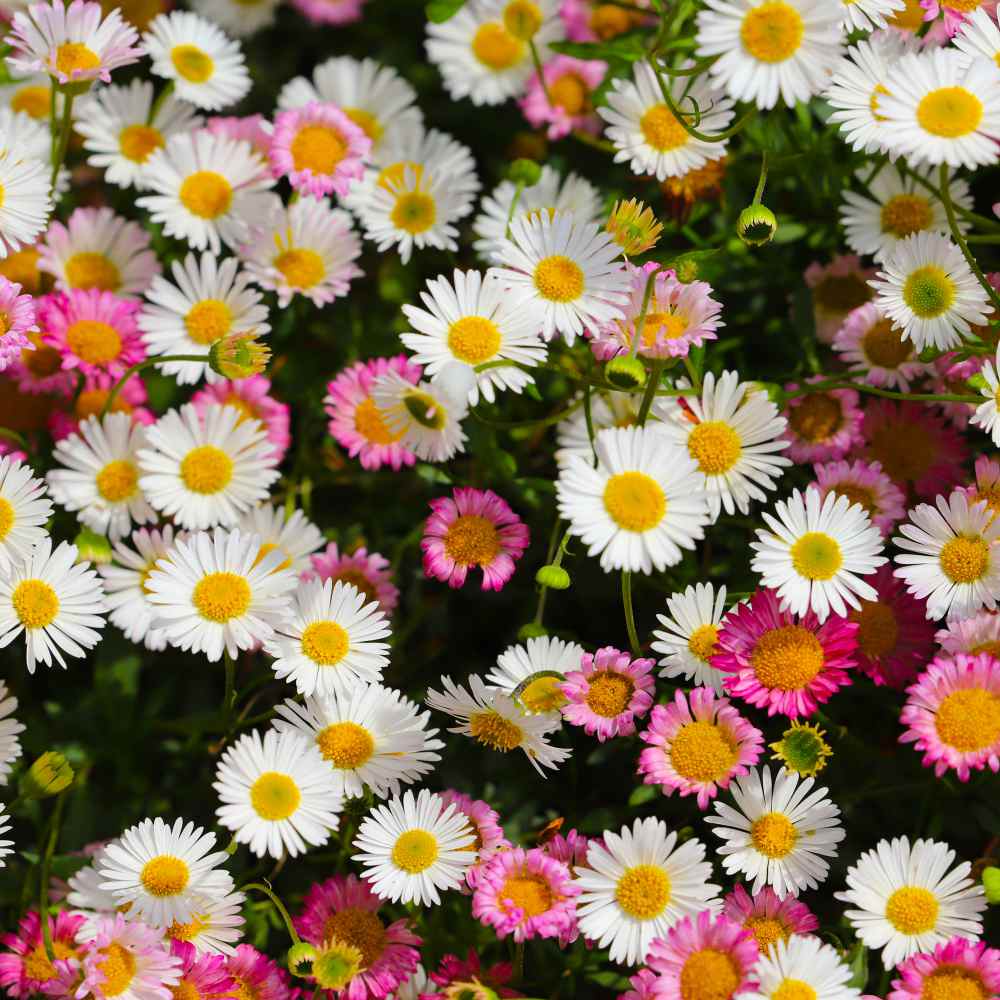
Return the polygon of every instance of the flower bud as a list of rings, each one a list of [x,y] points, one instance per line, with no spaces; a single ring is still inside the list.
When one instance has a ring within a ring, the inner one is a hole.
[[[698,278],[699,268],[697,261],[688,257],[677,262],[675,266],[675,272],[678,280],[685,284],[693,282]]]
[[[524,187],[532,187],[539,182],[541,175],[541,168],[534,160],[519,158],[513,162],[508,171],[508,178],[516,184],[520,184]]]
[[[744,244],[753,247],[765,245],[773,239],[778,228],[778,222],[773,212],[763,204],[752,204],[744,209],[740,214],[737,224],[737,235]]]
[[[70,786],[74,778],[74,771],[64,756],[56,751],[47,751],[34,761],[21,781],[20,790],[23,797],[31,799],[40,799],[59,794]]]
[[[638,358],[631,355],[618,355],[610,360],[605,367],[605,374],[610,383],[621,389],[633,389],[641,387],[645,384],[647,377],[645,366]]]
[[[537,572],[535,578],[536,582],[541,586],[556,590],[564,590],[568,589],[571,583],[570,577],[566,570],[560,566],[549,564],[540,568]]]
[[[74,540],[78,553],[77,562],[90,562],[98,565],[111,563],[112,559],[112,549],[107,537],[83,527]]]
[[[1000,904],[1000,867],[991,866],[984,869],[982,876],[982,881],[984,888],[987,901],[991,904]]]
[[[656,245],[664,227],[656,218],[651,209],[635,198],[628,201],[617,201],[608,219],[605,228],[625,256],[637,256],[653,248]]]
[[[529,622],[522,626],[517,633],[518,640],[523,641],[532,638],[547,636],[548,632],[544,626],[533,622]]]
[[[473,979],[469,981],[461,981],[450,984],[442,991],[441,995],[444,1000],[498,1000],[498,995],[494,990],[477,980]]]
[[[978,372],[966,380],[970,388],[977,392],[989,389],[989,385],[982,373]]]
[[[331,938],[319,948],[312,966],[312,976],[320,989],[340,991],[361,971],[362,955],[359,949],[336,938]]]
[[[261,374],[266,370],[271,354],[270,350],[252,334],[234,334],[220,339],[211,345],[208,358],[209,364],[213,371],[227,379],[242,379]]]
[[[315,961],[317,953],[315,948],[311,943],[301,941],[288,949],[286,961],[289,971],[294,975],[300,977],[307,977],[311,975],[313,962]]]

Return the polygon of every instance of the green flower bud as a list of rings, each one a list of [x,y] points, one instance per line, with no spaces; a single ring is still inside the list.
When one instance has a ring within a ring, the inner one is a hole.
[[[516,184],[520,184],[525,188],[534,186],[539,182],[541,175],[541,167],[535,161],[524,158],[519,158],[513,162],[508,171],[508,178]]]
[[[31,799],[40,799],[59,794],[71,785],[74,778],[74,771],[64,756],[56,751],[47,751],[34,761],[21,781],[20,790],[23,797]]]
[[[737,235],[744,244],[753,247],[765,245],[773,239],[778,228],[778,222],[773,212],[763,204],[752,204],[744,209],[740,214],[737,224]]]
[[[988,390],[989,386],[985,378],[981,373],[977,372],[970,377],[967,381],[967,383],[974,391],[979,392],[983,390]]]
[[[254,334],[234,334],[222,338],[212,344],[208,356],[209,364],[213,371],[227,379],[242,379],[261,374],[265,371],[270,360],[271,352]]]
[[[84,527],[78,534],[74,540],[78,553],[77,562],[90,562],[98,565],[111,563],[112,559],[112,549],[109,541],[105,536],[92,531],[88,528]]]
[[[682,259],[675,264],[674,269],[678,280],[686,284],[696,280],[699,273],[699,267],[697,261],[693,259]]]
[[[605,373],[609,382],[617,387],[624,389],[632,389],[641,387],[645,384],[647,377],[645,366],[638,358],[630,355],[618,355],[610,360],[605,367]]]
[[[529,622],[520,628],[517,635],[518,639],[522,641],[531,638],[546,636],[548,633],[547,629],[543,626],[533,622]]]
[[[307,977],[311,975],[313,962],[315,961],[317,953],[315,948],[311,943],[301,941],[288,949],[286,961],[289,971],[294,975],[300,977]]]
[[[991,904],[1000,904],[1000,867],[990,866],[983,871],[982,880],[987,901]]]
[[[564,590],[568,589],[571,583],[569,574],[560,566],[549,564],[540,568],[537,572],[535,578],[536,582],[541,586],[556,590]]]

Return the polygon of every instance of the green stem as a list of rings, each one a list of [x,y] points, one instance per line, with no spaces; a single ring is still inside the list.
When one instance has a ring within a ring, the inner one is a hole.
[[[658,360],[652,364],[643,396],[637,416],[637,422],[639,426],[643,426],[648,416],[654,398],[657,394],[657,390],[663,367],[663,362]],[[685,390],[690,394],[691,390]]]
[[[595,469],[599,463],[595,445],[595,430],[592,412],[592,388],[589,383],[584,386],[583,404],[585,420],[588,438],[592,454],[593,466]]]
[[[659,265],[648,274],[640,311],[635,324],[635,330],[630,351],[631,357],[637,357],[643,334],[647,315],[655,283],[655,279],[660,270]]]
[[[4,427],[0,427],[0,438],[12,441],[26,450],[28,446],[24,437],[19,433],[11,429]]]
[[[505,238],[509,239],[510,235],[510,229],[516,209],[518,203],[525,186],[523,180],[516,183],[514,194],[508,212],[505,230]],[[477,371],[481,369],[477,366]]]
[[[966,238],[967,243],[972,244],[1000,244],[1000,234],[993,234],[991,235],[973,235]]]
[[[225,672],[225,687],[222,708],[222,716],[225,730],[228,731],[230,718],[236,699],[235,679],[236,667],[235,661],[226,650],[224,654]]]
[[[295,946],[301,942],[286,908],[280,899],[269,886],[263,883],[253,882],[240,887],[243,892],[257,891],[266,895],[277,908],[284,922],[289,935]]]
[[[159,364],[178,362],[193,362],[208,363],[208,354],[204,355],[167,355],[148,358],[131,366],[113,386],[100,413],[101,420],[109,413],[115,400],[122,389],[132,376],[146,369]]]
[[[766,183],[768,172],[768,157],[766,149],[762,154],[760,172],[757,186],[753,198],[752,205],[760,205]]]
[[[860,392],[891,399],[919,402],[936,402],[981,403],[983,399],[979,396],[952,394],[908,393],[882,389],[862,383],[857,383],[835,379],[831,379],[821,382],[803,384],[787,394],[791,398],[836,389],[853,389]]]
[[[641,653],[641,647],[639,643],[634,616],[631,587],[631,572],[624,569],[621,574],[621,591],[627,631],[631,650],[634,657],[639,657]]]
[[[148,125],[152,125],[163,104],[174,91],[175,84],[173,80],[168,80],[166,84],[159,93],[151,104],[146,123]]]
[[[529,41],[529,47],[532,60],[540,85],[544,93],[550,109],[555,109],[555,104],[553,100],[544,76],[542,63],[533,36]]]
[[[39,905],[39,914],[45,951],[47,957],[50,962],[55,958],[52,942],[48,911],[49,903],[49,877],[51,861],[58,839],[60,828],[62,811],[66,792],[58,794],[49,827],[49,833],[42,860]]]
[[[670,89],[656,60],[652,60],[650,64],[653,68],[657,78],[664,101],[676,120],[691,136],[704,142],[713,143],[721,142],[738,134],[757,113],[757,109],[753,108],[745,114],[732,126],[728,129],[718,133],[706,133],[689,124],[684,113],[680,111],[673,99]]]
[[[66,156],[72,127],[72,108],[74,100],[74,94],[70,89],[63,92],[64,105],[59,137],[53,155],[50,185],[53,195],[53,200],[59,170]]]

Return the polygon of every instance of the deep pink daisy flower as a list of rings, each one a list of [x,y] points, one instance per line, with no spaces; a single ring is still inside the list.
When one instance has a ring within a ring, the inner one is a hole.
[[[970,1000],[981,1000],[1000,995],[1000,949],[991,948],[984,942],[955,937],[936,945],[932,951],[915,954],[897,967],[899,978],[893,980],[886,1000],[956,1000],[961,997]]]
[[[836,389],[793,397],[788,400],[784,414],[788,425],[782,437],[790,443],[786,453],[796,463],[823,462],[842,458],[860,443],[863,415],[858,406],[859,396],[854,389]],[[792,392],[798,388],[796,383],[785,385],[786,392]],[[823,381],[823,376],[813,376],[806,383]]]
[[[227,969],[226,959],[223,955],[199,952],[189,941],[170,940],[170,948],[172,955],[180,960],[180,981],[173,989],[175,1000],[208,1000],[233,995],[236,990],[236,985]]]
[[[856,255],[837,255],[826,265],[814,261],[803,273],[805,283],[812,290],[816,336],[821,343],[828,344],[832,343],[837,332],[849,314],[855,309],[874,298],[874,292],[867,282],[877,274],[877,268],[862,268],[860,257]]]
[[[277,463],[283,459],[291,442],[289,406],[270,395],[271,381],[263,376],[257,375],[238,380],[223,380],[204,386],[190,398],[202,418],[208,406],[218,404],[233,406],[242,413],[241,419],[256,419],[266,427],[268,440],[273,444]]]
[[[302,914],[294,919],[295,927],[304,940],[318,946],[333,938],[357,948],[361,955],[361,969],[349,982],[341,995],[348,1000],[380,1000],[408,980],[419,964],[421,939],[410,931],[410,920],[404,918],[386,925],[377,913],[382,902],[366,882],[351,874],[346,876],[339,875],[312,886],[305,897]]]
[[[640,968],[629,980],[631,989],[619,995],[617,1000],[655,1000],[657,993],[658,976],[647,968]]]
[[[563,138],[575,129],[594,135],[600,134],[601,120],[594,114],[592,96],[603,80],[607,71],[607,64],[599,60],[582,60],[558,54],[543,66],[542,77],[545,82],[544,88],[536,72],[528,81],[526,93],[519,103],[525,117],[534,128],[547,127],[547,137],[553,141]]]
[[[443,956],[437,969],[429,974],[429,978],[438,988],[438,993],[446,992],[449,987],[457,983],[479,982],[496,992],[499,997],[505,998],[520,997],[521,993],[506,986],[513,974],[513,968],[510,962],[500,962],[484,969],[475,950],[470,948],[465,959],[450,953]],[[436,993],[429,993],[420,995],[420,1000],[427,996],[431,1000],[435,1000]]]
[[[348,553],[341,552],[336,543],[330,542],[322,552],[316,553],[310,557],[315,575],[324,580],[340,581],[351,584],[365,596],[366,602],[377,601],[381,611],[388,615],[397,607],[400,590],[392,583],[392,573],[389,561],[379,553],[370,553],[363,546]]]
[[[792,719],[811,715],[841,687],[852,683],[848,670],[855,665],[858,624],[832,614],[821,626],[812,611],[801,617],[780,609],[780,601],[772,590],[757,590],[748,602],[739,604],[723,619],[718,637],[718,651],[711,659],[712,666],[729,675],[722,681],[726,690],[753,705],[767,709],[769,715],[782,714]]]
[[[636,730],[635,719],[644,717],[653,703],[654,680],[651,672],[655,662],[652,658],[631,659],[629,654],[610,646],[599,649],[595,654],[584,653],[581,659],[581,670],[567,672],[565,681],[559,685],[569,702],[560,708],[564,718],[573,725],[582,726],[589,735],[596,735],[601,743],[611,737],[633,735]]]
[[[571,869],[587,863],[587,856],[590,845],[596,843],[604,847],[603,838],[585,836],[574,828],[564,834],[557,830],[547,837],[541,845],[543,850],[550,856],[568,865]]]
[[[72,373],[62,369],[62,353],[56,348],[44,342],[40,332],[27,334],[30,347],[22,349],[18,358],[10,363],[6,373],[16,381],[18,392],[30,395],[43,395],[68,396],[73,394],[76,381]],[[41,300],[36,299],[34,303],[39,304]]]
[[[482,867],[472,902],[472,914],[486,926],[491,926],[500,939],[511,935],[518,942],[535,938],[559,938],[564,944],[576,938],[575,897],[582,891],[573,881],[568,866],[554,859],[538,848],[530,849],[514,848],[497,854]]]
[[[428,502],[432,512],[426,521],[421,546],[425,576],[447,582],[451,588],[462,587],[470,570],[478,568],[482,571],[482,589],[500,591],[514,574],[515,565],[529,545],[530,533],[527,526],[505,501],[493,491],[470,488],[454,488],[451,497],[437,498]]]
[[[96,289],[75,290],[47,297],[40,311],[39,320],[44,330],[43,341],[61,351],[63,369],[78,369],[86,375],[110,375],[116,379],[121,377],[129,367],[145,359],[146,351],[135,319],[141,306],[141,301],[121,298],[112,293]]]
[[[900,723],[907,728],[899,738],[900,743],[913,743],[916,750],[924,752],[923,766],[932,767],[939,778],[948,770],[955,770],[960,781],[967,781],[972,770],[982,770],[988,767],[996,774],[1000,769],[1000,661],[985,651],[974,656],[963,654],[935,659],[914,684],[907,689],[908,697],[900,715]]]
[[[392,370],[416,386],[421,380],[422,368],[408,360],[406,355],[400,354],[389,358],[377,358],[364,362],[358,362],[343,371],[328,384],[328,393],[324,400],[326,412],[330,417],[328,428],[331,435],[352,457],[359,457],[362,466],[369,470],[375,470],[387,465],[397,472],[403,466],[412,466],[417,458],[411,451],[399,443],[402,434],[390,431],[372,396],[373,384],[382,375]]]
[[[111,389],[117,381],[113,376],[105,374],[94,374],[86,377],[81,391],[72,404],[72,410],[54,410],[47,423],[54,440],[58,441],[78,431],[80,422],[91,416],[100,416]],[[145,406],[148,396],[141,376],[136,374],[129,379],[115,397],[110,412],[125,412],[132,416],[133,421],[148,426],[155,422],[157,416]]]
[[[952,655],[959,653],[974,655],[985,652],[1000,660],[1000,613],[983,610],[969,618],[947,622],[945,627],[936,632],[934,638],[944,653]]]
[[[0,985],[10,997],[18,998],[48,991],[48,987],[57,976],[57,971],[47,956],[43,939],[41,922],[37,911],[31,910],[20,920],[17,932],[0,935],[0,942],[8,950],[0,955]],[[53,917],[48,917],[54,958],[61,960],[79,959],[83,950],[75,942],[76,935],[86,919],[81,915],[60,911]]]
[[[451,788],[439,793],[446,806],[453,804],[459,812],[465,815],[475,833],[474,847],[478,862],[466,871],[466,882],[469,887],[476,888],[484,864],[490,860],[498,851],[511,848],[511,843],[506,838],[499,820],[499,814],[485,801],[472,798]]]
[[[0,276],[0,372],[4,370],[21,359],[22,351],[31,349],[34,345],[27,334],[38,332],[35,303],[31,295],[21,295],[21,285]]]
[[[753,896],[738,882],[731,893],[724,897],[723,915],[752,933],[762,954],[766,954],[778,941],[787,941],[794,934],[808,934],[818,929],[819,921],[806,905],[791,895],[782,898],[769,886],[764,887]]]
[[[815,484],[823,501],[830,492],[848,497],[851,502],[862,506],[885,537],[889,535],[896,524],[906,516],[905,495],[882,470],[880,463],[857,460],[852,462],[840,460],[814,465]]]
[[[612,5],[599,0],[562,0],[559,12],[566,29],[566,37],[572,41],[607,41],[640,25],[650,23],[650,18],[625,8]],[[637,0],[635,7],[649,7],[649,0]]]
[[[692,997],[711,997],[715,1000],[728,1000],[737,993],[752,989],[756,984],[750,973],[759,956],[759,950],[753,935],[739,924],[721,915],[713,919],[710,910],[704,910],[695,917],[687,916],[668,931],[666,939],[653,939],[647,957],[648,966],[660,976],[656,995],[664,1000],[688,1000]]]
[[[294,189],[318,198],[334,193],[340,196],[346,195],[353,181],[361,178],[364,172],[364,160],[370,151],[372,143],[368,135],[335,104],[312,101],[302,107],[279,112],[275,117],[269,155],[274,177],[287,176]]]
[[[235,984],[235,994],[240,997],[251,997],[255,1000],[288,1000],[289,994],[288,976],[278,964],[249,944],[239,944],[234,954],[226,958],[226,971]]]
[[[363,6],[366,0],[292,0],[292,5],[311,22],[318,24],[328,24],[343,25],[361,20],[363,13]]]
[[[273,131],[273,125],[261,113],[245,116],[215,116],[207,118],[204,128],[213,134],[241,141],[249,141],[255,151],[266,158],[270,149]]]
[[[876,601],[860,600],[861,609],[849,611],[848,620],[858,623],[856,661],[859,668],[877,684],[902,690],[928,662],[934,650],[935,636],[933,624],[926,617],[926,602],[908,593],[905,582],[894,575],[893,566],[887,563],[867,579],[879,594]]]
[[[637,772],[644,777],[644,784],[659,784],[664,794],[696,795],[699,808],[705,810],[721,788],[726,789],[733,777],[745,774],[760,758],[763,747],[763,734],[740,715],[727,698],[718,698],[711,687],[697,687],[687,695],[680,689],[675,692],[673,703],[653,707],[648,728],[639,737],[650,746],[640,753]]]
[[[959,32],[969,17],[969,7],[967,3],[948,2],[948,0],[920,0],[921,6],[925,9],[925,21],[933,21],[943,14],[943,37],[937,38],[938,42],[943,43]],[[991,13],[996,20],[997,0],[985,0],[980,4],[981,8]]]

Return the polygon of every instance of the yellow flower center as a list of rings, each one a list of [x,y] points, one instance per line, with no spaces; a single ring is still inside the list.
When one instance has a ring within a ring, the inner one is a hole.
[[[955,299],[956,291],[955,284],[942,268],[935,265],[927,265],[916,269],[909,275],[904,285],[902,296],[904,301],[916,316],[922,319],[935,318],[946,312],[952,305]]]
[[[15,513],[13,506],[6,498],[0,497],[0,541],[6,538],[13,526],[16,520]]]
[[[916,32],[923,26],[924,22],[925,11],[920,0],[904,0],[905,6],[900,10],[893,13],[888,19],[888,24],[905,31]]]
[[[935,895],[926,888],[906,886],[894,891],[889,898],[886,905],[885,917],[898,932],[907,935],[915,935],[927,933],[935,928],[939,910],[939,905]]]
[[[481,64],[494,71],[499,72],[509,69],[519,63],[524,55],[525,44],[513,35],[500,22],[487,22],[479,27],[472,41],[472,53]]]
[[[939,137],[952,139],[964,136],[976,131],[983,117],[984,109],[981,100],[969,90],[959,86],[939,88],[928,93],[922,98],[917,107],[917,121],[924,130]]]
[[[202,445],[193,449],[185,456],[180,465],[180,476],[186,488],[192,492],[204,495],[217,493],[225,489],[232,479],[234,468],[231,458],[221,449],[212,445]]]
[[[10,105],[13,111],[23,111],[35,119],[48,118],[51,92],[50,87],[31,85],[19,89],[12,97]]]
[[[66,335],[70,349],[82,360],[88,364],[101,365],[113,360],[119,356],[122,346],[121,338],[115,328],[105,322],[90,320],[79,320],[68,327]]]
[[[919,1000],[987,1000],[991,993],[977,972],[963,967],[943,965],[935,969],[924,980]]]
[[[680,974],[680,990],[681,1000],[729,1000],[741,983],[741,975],[732,958],[728,953],[711,948],[705,948],[692,953],[685,961]]]
[[[791,409],[788,417],[789,423],[797,435],[807,442],[816,443],[828,440],[843,425],[843,411],[840,401],[835,397],[822,392],[805,396],[800,403]]]
[[[481,744],[501,752],[507,752],[520,746],[524,737],[523,730],[512,721],[504,717],[493,709],[471,714],[469,722],[471,736]]]
[[[487,318],[478,316],[465,316],[452,323],[448,331],[447,341],[450,352],[459,360],[474,365],[487,361],[495,356],[501,345],[501,333],[496,324]]]
[[[989,653],[993,658],[1000,659],[1000,640],[988,640],[974,646],[969,650],[970,655],[976,655],[983,652]]]
[[[843,496],[847,498],[851,505],[860,505],[872,517],[879,511],[874,492],[871,488],[860,486],[854,483],[838,483],[829,488],[838,496]]]
[[[191,981],[187,979],[182,979],[174,986],[169,987],[173,1000],[203,1000],[202,994],[196,985]]]
[[[578,74],[567,72],[557,78],[549,87],[549,94],[554,104],[562,109],[571,116],[579,115],[589,108],[589,90],[584,80]]]
[[[75,72],[87,72],[98,68],[101,64],[100,56],[84,44],[77,42],[65,42],[57,47],[55,63],[57,71],[71,78]]]
[[[843,275],[828,274],[811,290],[815,304],[823,311],[846,313],[870,300],[873,296],[873,291],[867,284],[864,275],[854,272]]]
[[[786,978],[771,995],[771,1000],[817,1000],[817,994],[814,988],[804,981],[793,978]]]
[[[878,112],[880,97],[889,94],[888,90],[883,84],[879,83],[873,89],[869,101],[869,106],[873,116],[878,121],[886,121],[885,117]]]
[[[777,812],[769,812],[752,823],[750,833],[751,841],[756,850],[770,859],[782,859],[789,855],[795,847],[798,837],[798,832],[792,822],[784,814]]]
[[[448,529],[444,541],[445,553],[458,564],[466,566],[475,565],[483,566],[492,563],[501,552],[501,544],[497,529],[493,522],[487,518],[477,515],[460,515]]]
[[[640,533],[650,530],[661,522],[667,510],[667,502],[663,488],[652,478],[643,472],[630,471],[614,475],[607,482],[603,496],[604,507],[613,521],[624,530]]]
[[[541,297],[549,301],[560,303],[574,301],[583,294],[585,286],[584,272],[574,261],[563,255],[553,255],[543,258],[536,266],[533,277],[535,287]]]
[[[203,618],[221,624],[246,613],[251,603],[252,597],[251,588],[244,577],[230,572],[216,572],[205,575],[196,585],[192,594],[192,602]]]
[[[738,461],[742,452],[741,440],[735,430],[728,424],[722,421],[706,421],[697,424],[689,435],[687,444],[689,453],[698,464],[699,468],[706,476],[723,474],[731,469]]]
[[[133,124],[125,127],[119,135],[119,145],[123,156],[136,163],[144,163],[154,151],[164,146],[165,142],[163,135],[159,130],[152,126],[139,124]]]
[[[34,345],[34,349],[22,349],[21,356],[21,363],[37,378],[44,378],[55,374],[61,368],[61,355],[56,348],[41,343],[36,333],[27,335]]]
[[[732,737],[719,726],[709,721],[699,720],[682,726],[673,739],[667,752],[674,768],[679,775],[690,780],[700,782],[712,782],[720,780],[729,774],[738,757],[736,745]]]
[[[159,898],[174,896],[183,892],[189,882],[190,874],[187,864],[181,859],[171,855],[159,855],[146,863],[141,871],[140,880],[143,886],[150,895]]]
[[[375,741],[367,729],[355,723],[347,721],[333,724],[323,729],[316,735],[316,742],[324,758],[329,761],[338,769],[351,770],[358,768],[371,758],[375,750]]]
[[[1000,741],[1000,699],[990,691],[980,688],[969,688],[954,691],[945,697],[938,707],[935,717],[935,728],[942,741],[960,752],[969,753],[993,747]]]
[[[301,793],[295,781],[288,775],[272,771],[261,774],[251,787],[250,794],[251,804],[258,816],[267,821],[278,821],[285,820],[296,812],[301,801]]]
[[[871,326],[862,337],[861,347],[870,364],[892,370],[913,357],[913,342],[903,340],[901,329],[895,328],[890,319],[881,319]]]
[[[55,590],[48,584],[38,579],[27,579],[18,584],[11,596],[13,608],[23,626],[27,629],[44,628],[51,624],[57,616],[60,608],[60,602]]]
[[[94,289],[113,291],[120,287],[121,279],[119,271],[115,264],[104,254],[93,252],[82,252],[72,255],[67,261],[65,267],[66,281],[70,288],[87,290]]]
[[[385,190],[390,191],[404,183],[407,167],[412,172],[418,185],[423,177],[423,165],[410,161],[399,161],[382,169],[376,181],[376,186]]]
[[[647,144],[659,152],[668,152],[685,145],[688,141],[689,135],[673,113],[665,104],[657,104],[647,110],[640,119],[640,129]]]
[[[538,5],[530,0],[512,0],[505,7],[503,15],[504,26],[508,32],[516,38],[526,42],[532,39],[542,25],[544,20],[542,12]]]
[[[397,199],[390,216],[393,225],[413,235],[425,232],[433,226],[437,217],[436,203],[430,195],[417,191],[402,193]]]
[[[790,691],[803,689],[821,672],[824,662],[823,648],[816,636],[810,631],[798,625],[786,625],[765,632],[758,640],[751,654],[751,665],[758,680],[766,688]]]
[[[387,935],[383,923],[375,913],[359,908],[349,907],[330,915],[324,923],[324,939],[333,938],[357,949],[361,955],[361,969],[369,968],[384,952]]]
[[[427,870],[436,862],[439,853],[438,840],[430,833],[421,829],[414,829],[405,832],[397,839],[391,853],[393,862],[407,873],[415,875]]]
[[[590,676],[588,692],[585,699],[588,706],[595,714],[604,718],[615,718],[627,709],[635,689],[635,684],[631,677],[611,671],[600,671]]]
[[[193,173],[184,180],[180,188],[179,197],[182,204],[191,214],[204,219],[216,219],[229,210],[232,200],[232,188],[228,180],[219,173],[209,170],[201,170]]]
[[[790,936],[790,932],[777,918],[760,917],[748,917],[743,926],[752,933],[762,953],[768,953],[780,941],[787,942]]]
[[[933,212],[929,198],[914,194],[899,194],[889,199],[882,207],[880,217],[882,232],[890,234],[899,239],[930,228],[933,221]]]
[[[233,314],[226,302],[215,299],[205,299],[195,304],[188,312],[184,319],[185,330],[192,341],[201,345],[210,345],[227,334],[232,326]]]
[[[682,336],[687,331],[689,323],[687,316],[673,312],[651,312],[647,314],[643,330],[642,342],[644,346],[649,347],[654,346],[658,339],[673,340]]]
[[[653,865],[642,864],[628,868],[619,879],[616,886],[615,897],[618,904],[625,913],[638,920],[652,920],[659,916],[669,904],[671,897],[671,882],[667,873],[662,869]]]
[[[23,958],[23,970],[25,978],[42,983],[46,982],[56,977],[57,971],[46,955],[44,944],[40,944]],[[52,940],[52,948],[54,957],[58,959],[67,959],[76,957],[76,953],[71,946],[62,941]]]
[[[849,616],[850,620],[858,623],[857,639],[859,648],[870,659],[876,660],[890,653],[896,646],[899,630],[897,618],[891,606],[880,602],[862,600],[860,610],[852,610]]]
[[[300,128],[289,145],[295,170],[309,170],[317,174],[332,174],[348,152],[349,144],[338,130],[327,125],[312,122]]]
[[[549,676],[543,676],[532,681],[526,686],[519,696],[521,702],[529,711],[539,713],[557,711],[568,701],[560,686],[561,681],[559,677]]]
[[[378,141],[383,133],[383,128],[374,114],[359,108],[341,108],[347,117],[363,131],[373,143]]]
[[[104,997],[112,997],[119,996],[127,990],[135,977],[136,967],[136,961],[134,955],[122,945],[114,942],[99,951],[103,959],[95,964],[102,975],[104,981],[100,983],[100,990]]]
[[[706,624],[697,627],[692,633],[688,640],[688,649],[694,656],[704,663],[708,663],[711,656],[715,654],[718,638],[718,627],[713,624]]]
[[[371,397],[366,397],[356,408],[354,414],[354,422],[355,430],[371,444],[387,446],[400,440],[404,432],[391,432],[386,425],[380,411]]]
[[[171,61],[179,76],[188,82],[197,83],[204,83],[214,74],[214,63],[211,57],[201,49],[191,44],[183,44],[174,47],[171,52]]]
[[[166,936],[172,939],[182,941],[193,941],[208,925],[208,916],[195,914],[190,922],[184,923],[173,922],[165,932]]]
[[[990,548],[986,541],[980,536],[967,537],[961,536],[950,540],[943,546],[938,560],[942,570],[951,582],[959,584],[969,584],[981,579],[990,569]]]
[[[319,666],[335,666],[346,656],[350,648],[350,640],[347,631],[337,622],[326,620],[310,623],[303,631],[300,642],[302,653]]]
[[[798,574],[810,580],[826,581],[834,577],[843,564],[843,557],[839,543],[832,537],[822,532],[806,532],[795,542],[790,551],[794,568]]]
[[[801,16],[795,8],[781,0],[766,0],[762,4],[750,10],[743,19],[740,35],[743,47],[748,54],[761,62],[776,63],[785,61],[797,52],[803,40],[804,24]]]
[[[138,480],[138,471],[132,462],[124,460],[115,460],[105,465],[98,473],[96,479],[96,484],[98,491],[102,498],[112,503],[117,503],[128,499],[136,493]]]
[[[283,276],[289,287],[299,289],[308,289],[322,281],[325,275],[325,267],[322,256],[313,250],[304,248],[290,248],[278,254],[273,261],[273,265]]]
[[[508,912],[516,908],[524,912],[524,919],[535,917],[549,910],[553,906],[554,898],[548,882],[542,877],[525,873],[520,875],[512,875],[507,878],[498,894],[501,909]]]

